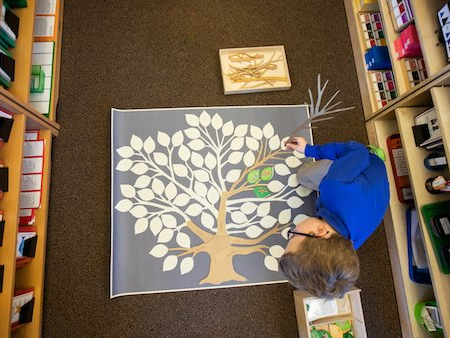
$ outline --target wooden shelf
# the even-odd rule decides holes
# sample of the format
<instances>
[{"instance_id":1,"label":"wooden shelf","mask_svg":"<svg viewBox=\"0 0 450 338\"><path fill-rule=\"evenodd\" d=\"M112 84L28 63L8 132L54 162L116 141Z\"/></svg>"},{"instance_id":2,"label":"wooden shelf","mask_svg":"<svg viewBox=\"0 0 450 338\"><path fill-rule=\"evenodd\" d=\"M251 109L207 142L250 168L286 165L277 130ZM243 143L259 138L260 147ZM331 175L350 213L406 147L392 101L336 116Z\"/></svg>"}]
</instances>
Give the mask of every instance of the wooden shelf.
<instances>
[{"instance_id":1,"label":"wooden shelf","mask_svg":"<svg viewBox=\"0 0 450 338\"><path fill-rule=\"evenodd\" d=\"M424 183L428 178L437 176L439 172L428 171L423 164L424 157L431 152L415 145L412 129L415 116L431 107L435 106L443 136L444 149L448 160L450 156L450 86L450 68L443 45L437 45L438 39L436 32L438 28L437 12L446 2L439 0L410 0L414 16L414 23L416 27L429 77L414 87L409 88L402 63L395 56L393 42L400 34L394 30L386 0L377 0L383 21L386 40L389 50L399 96L380 109L373 104L373 95L364 62L364 47L361 43L361 26L357 18L357 6L353 0L344 0L360 89L366 121L366 127L370 143L377 144L387 153L386 137L398 132L401 136L409 172L414 198L414 202L421 221L421 230L433 285L429 286L412 282L409 277L408 257L406 239L406 211L409 206L398 201L390 159L386 161L391 197L388 211L385 216L384 220L403 337L427 337L425 330L416 322L413 311L416 303L436 298L444 325L445 335L450 337L450 303L446 302L447 296L450 289L450 275L443 274L440 270L427 228L420 210L423 205L450 199L450 194L432 195L426 191ZM449 177L449 169L441 171L445 177Z\"/></svg>"}]
</instances>

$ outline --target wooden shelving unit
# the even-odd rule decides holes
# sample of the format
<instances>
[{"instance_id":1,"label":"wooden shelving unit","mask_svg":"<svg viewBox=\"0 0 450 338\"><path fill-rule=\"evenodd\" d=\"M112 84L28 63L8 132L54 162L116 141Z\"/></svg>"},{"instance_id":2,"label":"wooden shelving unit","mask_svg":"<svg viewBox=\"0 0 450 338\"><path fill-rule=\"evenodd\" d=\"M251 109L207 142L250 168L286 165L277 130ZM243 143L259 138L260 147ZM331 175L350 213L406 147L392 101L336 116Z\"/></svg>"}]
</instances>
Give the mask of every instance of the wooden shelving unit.
<instances>
[{"instance_id":1,"label":"wooden shelving unit","mask_svg":"<svg viewBox=\"0 0 450 338\"><path fill-rule=\"evenodd\" d=\"M415 146L412 128L415 116L431 107L435 107L443 135L444 150L448 160L450 156L450 86L450 68L443 45L437 45L438 39L436 32L438 30L437 11L444 5L446 1L434 0L426 1L410 0L414 16L414 23L416 27L429 77L414 88L409 88L402 68L395 56L393 42L400 34L394 30L386 0L379 0L378 3L382 18L399 96L381 109L377 109L374 103L368 73L365 68L364 59L365 48L361 41L362 28L358 20L358 0L344 0L363 106L367 130L370 143L379 145L387 153L386 138L392 134L400 133L414 196L414 204L409 205L401 203L397 197L391 164L388 157L386 164L390 185L391 200L384 221L403 337L429 337L425 331L414 318L414 307L418 302L432 299L436 299L444 326L443 330L446 337L450 337L450 304L448 300L448 290L450 290L450 275L441 272L424 219L420 211L423 205L450 200L450 194L432 195L426 191L424 184L429 177L437 176L440 172L428 171L423 164L424 157L431 152ZM405 210L414 205L419 212L421 224L421 231L423 238L432 281L432 285L414 283L409 277ZM448 165L441 173L448 178L449 172Z\"/></svg>"},{"instance_id":2,"label":"wooden shelving unit","mask_svg":"<svg viewBox=\"0 0 450 338\"><path fill-rule=\"evenodd\" d=\"M9 169L9 190L0 201L0 209L4 210L5 227L2 246L0 246L0 265L4 265L4 272L3 289L0 295L0 337L41 337L43 308L45 257L51 166L51 157L52 137L58 135L60 127L56 120L56 107L58 98L59 76L59 69L61 54L61 44L63 13L63 0L59 0L59 17L57 39L55 43L55 49L52 94L52 106L50 118L45 117L29 105L29 95L34 24L36 5L36 0L27 0L28 6L22 9L12 9L20 17L19 35L15 48L11 50L15 63L16 76L10 88L0 88L0 107L14 114L14 123L9 140L0 151L0 157ZM35 256L28 264L20 268L16 268L16 252L20 199L20 191L23 147L25 140L25 130L40 130L40 138L45 139L45 148L43 186L40 209L37 210L35 224L38 237ZM33 287L35 300L32 320L11 331L12 302L14 290Z\"/></svg>"}]
</instances>

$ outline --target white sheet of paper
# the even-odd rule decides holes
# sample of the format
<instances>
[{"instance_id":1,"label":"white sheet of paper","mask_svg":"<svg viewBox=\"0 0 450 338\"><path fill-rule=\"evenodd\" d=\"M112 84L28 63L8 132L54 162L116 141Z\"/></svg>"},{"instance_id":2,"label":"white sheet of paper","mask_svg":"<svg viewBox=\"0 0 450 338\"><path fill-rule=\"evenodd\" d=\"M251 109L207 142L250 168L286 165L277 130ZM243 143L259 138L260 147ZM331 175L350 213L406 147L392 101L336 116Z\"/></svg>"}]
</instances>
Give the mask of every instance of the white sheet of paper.
<instances>
[{"instance_id":1,"label":"white sheet of paper","mask_svg":"<svg viewBox=\"0 0 450 338\"><path fill-rule=\"evenodd\" d=\"M43 171L43 164L44 158L42 157L33 157L29 158L24 158L22 162L22 174L29 174L42 173Z\"/></svg>"},{"instance_id":2,"label":"white sheet of paper","mask_svg":"<svg viewBox=\"0 0 450 338\"><path fill-rule=\"evenodd\" d=\"M56 7L57 1L55 0L37 0L36 3L36 14L39 15L55 15L56 13Z\"/></svg>"},{"instance_id":3,"label":"white sheet of paper","mask_svg":"<svg viewBox=\"0 0 450 338\"><path fill-rule=\"evenodd\" d=\"M20 197L20 208L39 208L40 206L41 191L34 191L32 192L21 192Z\"/></svg>"},{"instance_id":4,"label":"white sheet of paper","mask_svg":"<svg viewBox=\"0 0 450 338\"><path fill-rule=\"evenodd\" d=\"M42 186L42 174L30 174L26 175L22 175L21 178L21 191L32 191L41 190Z\"/></svg>"},{"instance_id":5,"label":"white sheet of paper","mask_svg":"<svg viewBox=\"0 0 450 338\"><path fill-rule=\"evenodd\" d=\"M44 140L39 140L35 141L25 141L24 146L23 153L23 157L42 157L44 154Z\"/></svg>"}]
</instances>

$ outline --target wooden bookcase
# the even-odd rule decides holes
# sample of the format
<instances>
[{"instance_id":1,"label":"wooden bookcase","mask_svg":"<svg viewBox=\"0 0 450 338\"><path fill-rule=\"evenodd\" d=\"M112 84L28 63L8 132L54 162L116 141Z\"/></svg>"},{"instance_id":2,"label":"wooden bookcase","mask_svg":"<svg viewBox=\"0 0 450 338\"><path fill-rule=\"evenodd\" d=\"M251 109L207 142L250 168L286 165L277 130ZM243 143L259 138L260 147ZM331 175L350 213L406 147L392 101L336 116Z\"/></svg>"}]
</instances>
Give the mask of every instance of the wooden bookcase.
<instances>
[{"instance_id":1,"label":"wooden bookcase","mask_svg":"<svg viewBox=\"0 0 450 338\"><path fill-rule=\"evenodd\" d=\"M52 137L58 136L60 127L56 120L56 108L58 96L59 76L63 14L63 0L59 0L59 12L57 28L57 38L55 46L52 92L52 106L49 119L30 106L29 101L32 50L36 4L36 0L27 0L28 7L20 9L13 9L14 13L20 17L19 36L14 49L10 49L15 60L15 79L9 89L0 88L0 107L14 114L14 122L9 140L0 151L0 157L9 169L9 190L0 201L0 209L4 210L5 227L3 237L3 244L0 248L0 265L4 265L3 284L3 289L0 293L0 337L40 337L42 324L47 222L51 167L51 155ZM25 140L25 130L40 130L40 138L45 139L45 151L43 175L43 188L41 200L41 207L37 210L35 224L38 237L35 256L28 264L20 268L16 268L16 251L20 198L20 191L23 147ZM11 330L12 301L14 290L33 287L35 300L32 321Z\"/></svg>"},{"instance_id":2,"label":"wooden bookcase","mask_svg":"<svg viewBox=\"0 0 450 338\"><path fill-rule=\"evenodd\" d=\"M427 170L423 164L424 157L431 152L415 145L412 129L415 116L429 108L435 106L443 136L444 149L447 159L450 160L450 86L450 68L443 45L437 45L438 40L436 32L438 28L437 11L447 2L439 0L410 0L416 27L429 77L414 87L409 88L403 71L395 55L393 42L400 34L395 31L390 16L387 0L378 0L379 9L383 22L386 39L399 96L380 109L374 105L373 94L369 76L365 68L364 57L365 49L362 38L362 29L358 15L359 9L358 0L344 0L350 34L369 141L383 148L388 154L386 142L387 137L395 133L400 133L414 196L414 204L420 216L422 234L432 281L432 285L414 283L409 277L406 226L406 209L411 206L401 203L397 197L391 163L388 157L386 164L390 185L391 200L384 221L403 337L429 337L425 331L414 318L414 307L417 302L436 299L443 323L443 330L446 337L450 337L450 303L448 299L448 290L450 290L450 275L441 272L424 219L420 211L422 206L431 203L450 200L450 194L432 195L426 191L424 184L427 178L437 176L439 172ZM440 173L448 177L450 172L448 167Z\"/></svg>"}]
</instances>

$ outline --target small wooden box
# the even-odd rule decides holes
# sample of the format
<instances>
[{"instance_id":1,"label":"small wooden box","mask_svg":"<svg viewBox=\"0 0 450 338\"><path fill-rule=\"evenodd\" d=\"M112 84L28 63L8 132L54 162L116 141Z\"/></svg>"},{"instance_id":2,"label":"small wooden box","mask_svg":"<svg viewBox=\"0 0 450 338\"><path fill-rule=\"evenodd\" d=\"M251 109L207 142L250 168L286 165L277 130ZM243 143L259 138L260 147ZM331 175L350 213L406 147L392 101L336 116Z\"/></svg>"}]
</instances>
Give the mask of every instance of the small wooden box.
<instances>
[{"instance_id":1,"label":"small wooden box","mask_svg":"<svg viewBox=\"0 0 450 338\"><path fill-rule=\"evenodd\" d=\"M361 289L354 288L346 294L349 297L351 312L347 312L333 316L324 317L310 322L307 317L307 309L306 302L307 300L315 297L306 292L297 290L294 291L294 299L299 335L300 338L311 338L311 334L310 334L312 327L316 325L333 323L339 321L349 320L352 322L354 337L357 338L367 338L367 336L365 324L360 295Z\"/></svg>"},{"instance_id":2,"label":"small wooden box","mask_svg":"<svg viewBox=\"0 0 450 338\"><path fill-rule=\"evenodd\" d=\"M220 49L219 52L221 71L225 95L234 94L272 91L287 90L291 88L291 83L287 63L284 46L272 46L244 48Z\"/></svg>"}]
</instances>

